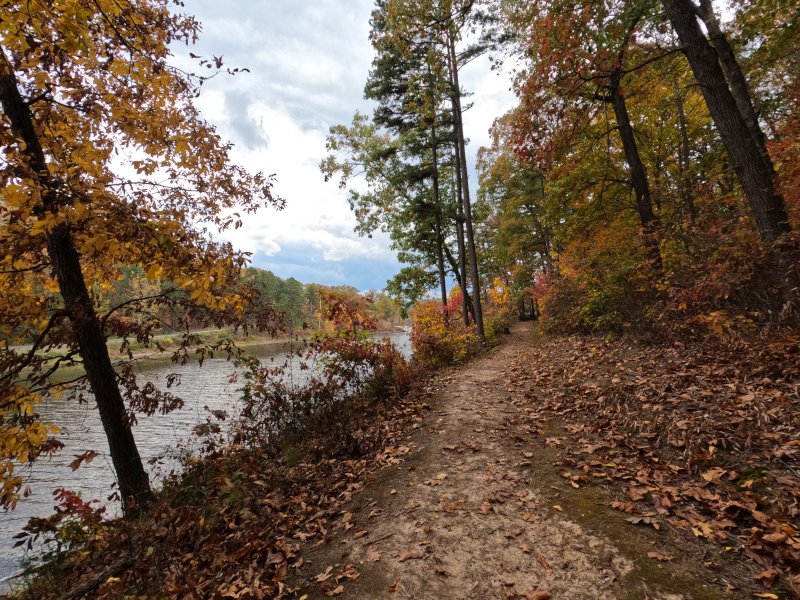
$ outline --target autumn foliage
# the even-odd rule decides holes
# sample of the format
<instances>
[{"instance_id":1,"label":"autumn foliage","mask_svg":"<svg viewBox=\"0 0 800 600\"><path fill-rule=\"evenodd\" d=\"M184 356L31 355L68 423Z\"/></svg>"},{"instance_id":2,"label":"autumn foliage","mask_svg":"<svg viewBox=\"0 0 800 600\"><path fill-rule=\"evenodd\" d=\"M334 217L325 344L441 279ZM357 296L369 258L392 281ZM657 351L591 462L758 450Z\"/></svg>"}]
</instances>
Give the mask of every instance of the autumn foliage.
<instances>
[{"instance_id":1,"label":"autumn foliage","mask_svg":"<svg viewBox=\"0 0 800 600\"><path fill-rule=\"evenodd\" d=\"M441 366L461 363L476 352L479 345L474 329L464 325L461 319L461 292L455 288L451 293L447 306L436 300L419 301L412 310L412 328L411 337L415 363L434 368Z\"/></svg>"},{"instance_id":2,"label":"autumn foliage","mask_svg":"<svg viewBox=\"0 0 800 600\"><path fill-rule=\"evenodd\" d=\"M447 305L443 305L440 301L430 300L418 302L411 311L412 327L411 338L415 363L427 368L435 368L448 365L460 364L477 354L483 346L480 341L474 326L463 324L463 300L461 290L455 286L451 291ZM498 344L503 335L509 332L512 320L509 291L497 280L485 305L485 344L492 345Z\"/></svg>"},{"instance_id":3,"label":"autumn foliage","mask_svg":"<svg viewBox=\"0 0 800 600\"><path fill-rule=\"evenodd\" d=\"M369 304L364 297L356 300L343 294L330 292L323 297L322 319L335 325L333 331L314 338L307 347L288 359L299 363L300 373L307 373L308 377L296 379L289 376L284 366L265 366L256 361L248 361L248 369L245 374L244 403L237 430L237 442L249 447L268 448L279 455L285 447L300 444L317 444L316 457L328 457L341 455L357 456L363 452L364 440L357 435L361 418L374 404L390 406L404 395L411 383L411 372L407 361L388 339L376 340L371 335L377 321L368 314Z\"/></svg>"}]
</instances>

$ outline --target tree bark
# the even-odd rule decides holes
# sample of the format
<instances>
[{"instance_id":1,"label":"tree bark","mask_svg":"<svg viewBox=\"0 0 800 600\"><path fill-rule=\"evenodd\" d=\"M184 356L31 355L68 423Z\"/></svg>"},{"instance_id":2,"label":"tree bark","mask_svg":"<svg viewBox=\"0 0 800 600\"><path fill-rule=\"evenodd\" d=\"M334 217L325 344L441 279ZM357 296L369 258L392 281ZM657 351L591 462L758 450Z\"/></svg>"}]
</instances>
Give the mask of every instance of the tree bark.
<instances>
[{"instance_id":1,"label":"tree bark","mask_svg":"<svg viewBox=\"0 0 800 600\"><path fill-rule=\"evenodd\" d=\"M473 309L471 303L468 303L468 298L466 287L466 254L464 234L464 224L462 196L462 180L458 150L456 149L455 163L456 169L456 225L458 252L458 270L460 274L459 285L462 290L462 319L465 326L469 326L470 322L470 315Z\"/></svg>"},{"instance_id":2,"label":"tree bark","mask_svg":"<svg viewBox=\"0 0 800 600\"><path fill-rule=\"evenodd\" d=\"M610 99L613 106L625 157L629 167L632 186L634 190L636 205L642 227L645 245L654 269L658 276L662 275L663 269L660 253L658 234L659 221L653 210L651 193L645 167L641 159L627 107L626 101L620 87L621 71L617 71L611 75L608 86Z\"/></svg>"},{"instance_id":3,"label":"tree bark","mask_svg":"<svg viewBox=\"0 0 800 600\"><path fill-rule=\"evenodd\" d=\"M433 175L433 197L435 216L435 230L437 250L437 265L439 274L442 303L445 322L448 321L447 307L448 301L446 275L443 250L444 242L442 231L442 225L439 182L438 159L438 149L437 134L434 115L434 122L431 126L431 144Z\"/></svg>"},{"instance_id":4,"label":"tree bark","mask_svg":"<svg viewBox=\"0 0 800 600\"><path fill-rule=\"evenodd\" d=\"M457 139L457 147L462 177L462 201L466 234L467 248L470 262L473 291L473 298L474 318L478 335L481 340L485 340L485 335L480 294L480 280L471 211L471 207L462 114L457 57L454 36L447 36L450 72L452 87L452 99Z\"/></svg>"},{"instance_id":5,"label":"tree bark","mask_svg":"<svg viewBox=\"0 0 800 600\"><path fill-rule=\"evenodd\" d=\"M446 274L444 260L444 254L443 250L444 242L442 233L441 218L441 214L436 208L435 219L435 230L437 250L437 267L439 276L441 297L445 320L448 320L447 308L448 298L446 280Z\"/></svg>"},{"instance_id":6,"label":"tree bark","mask_svg":"<svg viewBox=\"0 0 800 600\"><path fill-rule=\"evenodd\" d=\"M470 314L474 313L473 305L469 294L466 288L466 275L465 275L463 262L457 261L445 244L445 255L451 267L451 271L454 275L458 284L462 291L464 311ZM465 319L466 325L470 325L468 319Z\"/></svg>"},{"instance_id":7,"label":"tree bark","mask_svg":"<svg viewBox=\"0 0 800 600\"><path fill-rule=\"evenodd\" d=\"M109 355L100 322L89 295L78 254L69 226L63 223L55 226L46 236L48 254L72 327L108 441L124 509L128 512L147 503L151 497L148 477L145 471L127 418L124 404ZM49 213L55 215L63 201L58 185L49 174L44 152L37 134L29 107L20 94L15 74L4 53L0 49L0 102L20 145L20 150L27 158L32 177L41 188L42 203L37 210L37 215L41 220Z\"/></svg>"},{"instance_id":8,"label":"tree bark","mask_svg":"<svg viewBox=\"0 0 800 600\"><path fill-rule=\"evenodd\" d=\"M693 3L689 0L662 0L670 21L678 36L684 53L702 92L712 118L731 159L738 178L747 198L762 239L765 243L770 244L783 234L791 231L783 197L778 191L773 175L765 163L732 94L719 61L718 55L701 30Z\"/></svg>"},{"instance_id":9,"label":"tree bark","mask_svg":"<svg viewBox=\"0 0 800 600\"><path fill-rule=\"evenodd\" d=\"M774 167L766 145L767 138L760 125L758 115L752 100L748 83L740 66L733 49L721 28L713 8L711 0L700 0L700 10L701 16L708 30L710 40L718 55L728 81L731 93L766 166L774 174Z\"/></svg>"}]
</instances>

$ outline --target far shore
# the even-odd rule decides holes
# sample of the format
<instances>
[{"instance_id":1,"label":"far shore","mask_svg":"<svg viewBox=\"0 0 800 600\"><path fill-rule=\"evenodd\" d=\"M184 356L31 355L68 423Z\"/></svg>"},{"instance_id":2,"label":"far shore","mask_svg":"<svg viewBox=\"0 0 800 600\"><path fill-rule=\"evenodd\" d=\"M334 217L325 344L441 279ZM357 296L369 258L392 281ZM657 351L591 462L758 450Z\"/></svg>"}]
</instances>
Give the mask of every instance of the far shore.
<instances>
[{"instance_id":1,"label":"far shore","mask_svg":"<svg viewBox=\"0 0 800 600\"><path fill-rule=\"evenodd\" d=\"M120 352L121 340L117 338L111 338L106 342L112 362L118 367L133 361L141 371L162 366L172 362L174 347L171 343L166 345L162 351L155 347L143 348ZM249 334L245 336L238 336L234 334L232 339L238 348L245 350L263 349L268 354L270 349L276 352L281 349L295 350L314 337L318 330L300 330L294 334L277 337ZM70 366L63 366L50 378L55 383L69 382L84 374L83 366L77 364ZM192 332L194 334L199 334L208 342L222 341L225 335L232 335L229 330L214 329ZM405 332L401 326L390 329L381 329L374 332L376 335ZM156 335L157 342L176 337L168 334ZM293 343L299 344L297 348L289 348ZM191 355L189 360L196 360L196 356ZM222 357L218 352L214 357ZM23 351L26 347L20 347Z\"/></svg>"}]
</instances>

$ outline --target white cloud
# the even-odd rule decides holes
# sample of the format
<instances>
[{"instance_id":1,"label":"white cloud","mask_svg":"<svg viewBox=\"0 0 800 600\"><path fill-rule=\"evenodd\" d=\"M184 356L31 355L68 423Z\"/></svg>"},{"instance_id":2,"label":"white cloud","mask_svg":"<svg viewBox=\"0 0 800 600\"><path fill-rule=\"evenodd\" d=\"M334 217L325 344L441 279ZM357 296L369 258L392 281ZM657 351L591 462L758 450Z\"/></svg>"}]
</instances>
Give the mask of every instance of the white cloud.
<instances>
[{"instance_id":1,"label":"white cloud","mask_svg":"<svg viewBox=\"0 0 800 600\"><path fill-rule=\"evenodd\" d=\"M343 192L334 184L325 182L317 166L325 155L325 136L330 125L349 122L356 109L370 114L371 108L363 99L363 91L373 54L368 38L372 0L318 0L306 3L295 0L243 1L220 6L215 0L196 0L188 7L202 21L204 33L199 47L192 51L206 56L223 55L227 67L246 67L251 71L232 77L222 74L206 83L198 102L205 117L217 126L222 136L234 142L233 159L252 170L278 176L274 191L288 202L284 211L269 210L246 218L243 228L223 235L242 250L254 253L262 266L290 258L300 271L310 264L328 264L331 277L346 278L345 263L351 268L361 260L374 280L368 287L380 287L398 269L386 235L376 234L372 239L360 237L352 231L356 223ZM489 142L488 130L494 119L510 107L514 100L508 89L508 80L490 72L488 60L478 58L463 71L462 86L473 93L474 107L464 115L466 134L472 141L470 166L474 166L474 156L478 146Z\"/></svg>"}]
</instances>

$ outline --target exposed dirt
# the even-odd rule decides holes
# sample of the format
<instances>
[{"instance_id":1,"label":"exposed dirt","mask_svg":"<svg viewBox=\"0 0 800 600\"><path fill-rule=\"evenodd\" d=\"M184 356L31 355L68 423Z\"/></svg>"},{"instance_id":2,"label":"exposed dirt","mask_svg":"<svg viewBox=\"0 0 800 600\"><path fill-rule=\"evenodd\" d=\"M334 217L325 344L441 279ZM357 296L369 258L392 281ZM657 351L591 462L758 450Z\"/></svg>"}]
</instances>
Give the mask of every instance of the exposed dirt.
<instances>
[{"instance_id":1,"label":"exposed dirt","mask_svg":"<svg viewBox=\"0 0 800 600\"><path fill-rule=\"evenodd\" d=\"M703 566L706 548L669 531L657 531L628 523L625 514L611 509L609 496L601 487L573 486L558 475L559 449L545 447L519 415L518 402L523 393L514 387L510 367L532 342L533 326L521 323L501 347L463 367L444 372L434 380L433 411L396 451L396 463L379 474L347 507L337 528L324 546L304 549L304 562L292 582L311 598L504 599L688 599L750 597L724 590L719 577L715 582Z\"/></svg>"}]
</instances>

